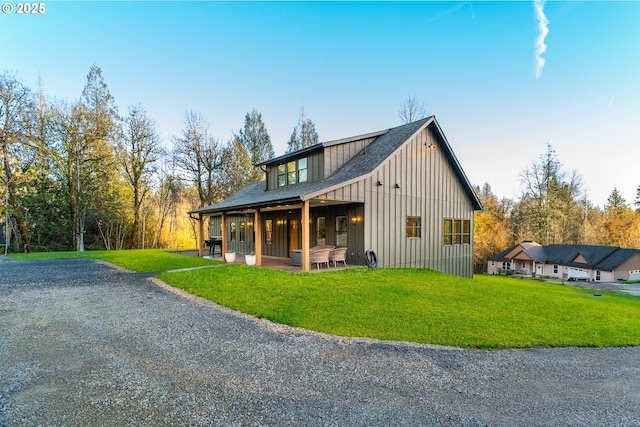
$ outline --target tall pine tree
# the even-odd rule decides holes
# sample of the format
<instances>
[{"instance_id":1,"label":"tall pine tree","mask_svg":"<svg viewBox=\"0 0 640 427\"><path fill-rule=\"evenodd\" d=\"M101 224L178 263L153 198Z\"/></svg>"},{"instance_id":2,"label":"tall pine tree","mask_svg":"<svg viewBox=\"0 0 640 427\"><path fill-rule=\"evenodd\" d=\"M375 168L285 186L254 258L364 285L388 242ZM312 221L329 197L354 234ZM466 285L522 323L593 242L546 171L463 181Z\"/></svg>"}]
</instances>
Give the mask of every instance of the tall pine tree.
<instances>
[{"instance_id":1,"label":"tall pine tree","mask_svg":"<svg viewBox=\"0 0 640 427\"><path fill-rule=\"evenodd\" d=\"M319 142L319 137L314 124L309 118L305 116L304 107L303 107L297 124L294 128L289 141L288 140L287 152L293 152L313 145Z\"/></svg>"},{"instance_id":2,"label":"tall pine tree","mask_svg":"<svg viewBox=\"0 0 640 427\"><path fill-rule=\"evenodd\" d=\"M274 149L264 123L262 119L262 115L255 109L245 115L244 126L238 133L234 139L242 145L248 155L251 165L260 164L274 157ZM247 172L248 178L248 182L256 182L264 179L264 172L258 168L250 166L250 170Z\"/></svg>"}]
</instances>

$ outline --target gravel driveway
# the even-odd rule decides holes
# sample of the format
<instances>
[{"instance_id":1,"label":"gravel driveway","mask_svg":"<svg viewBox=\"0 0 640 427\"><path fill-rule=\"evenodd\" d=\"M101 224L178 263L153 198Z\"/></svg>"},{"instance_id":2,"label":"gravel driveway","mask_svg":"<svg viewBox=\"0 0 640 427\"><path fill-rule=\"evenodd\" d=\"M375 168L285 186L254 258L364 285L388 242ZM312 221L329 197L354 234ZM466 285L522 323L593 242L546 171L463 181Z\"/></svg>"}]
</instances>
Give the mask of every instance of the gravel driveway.
<instances>
[{"instance_id":1,"label":"gravel driveway","mask_svg":"<svg viewBox=\"0 0 640 427\"><path fill-rule=\"evenodd\" d=\"M541 348L500 351L480 351L393 342L338 338L272 324L169 290L142 274L123 271L101 263L83 260L27 261L1 260L0 265L0 426L216 425L385 425L640 425L640 347L607 349L577 348Z\"/></svg>"}]
</instances>

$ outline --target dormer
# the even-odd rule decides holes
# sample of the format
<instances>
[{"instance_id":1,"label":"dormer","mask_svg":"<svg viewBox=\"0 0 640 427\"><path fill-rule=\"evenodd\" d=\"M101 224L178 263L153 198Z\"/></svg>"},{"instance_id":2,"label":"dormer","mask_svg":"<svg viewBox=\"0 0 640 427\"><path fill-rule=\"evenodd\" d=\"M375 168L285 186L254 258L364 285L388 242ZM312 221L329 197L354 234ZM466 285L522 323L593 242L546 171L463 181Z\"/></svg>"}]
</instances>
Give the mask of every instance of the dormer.
<instances>
[{"instance_id":1,"label":"dormer","mask_svg":"<svg viewBox=\"0 0 640 427\"><path fill-rule=\"evenodd\" d=\"M258 166L262 167L266 172L266 188L268 191L278 189L304 184L317 181L324 179L324 167L323 144L314 144L314 145L301 150L272 159Z\"/></svg>"},{"instance_id":2,"label":"dormer","mask_svg":"<svg viewBox=\"0 0 640 427\"><path fill-rule=\"evenodd\" d=\"M266 187L267 191L319 181L328 178L342 166L356 155L361 152L378 137L385 134L387 130L358 136L315 144L311 146L270 160L261 164L257 165L266 171Z\"/></svg>"}]
</instances>

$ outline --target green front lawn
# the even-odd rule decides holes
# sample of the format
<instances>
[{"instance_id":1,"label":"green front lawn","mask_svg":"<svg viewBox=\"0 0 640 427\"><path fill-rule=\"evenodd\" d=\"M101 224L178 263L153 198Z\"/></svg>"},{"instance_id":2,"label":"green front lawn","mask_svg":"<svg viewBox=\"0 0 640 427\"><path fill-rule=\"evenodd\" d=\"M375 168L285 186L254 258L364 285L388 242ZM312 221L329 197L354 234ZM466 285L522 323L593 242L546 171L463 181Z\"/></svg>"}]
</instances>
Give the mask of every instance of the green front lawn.
<instances>
[{"instance_id":1,"label":"green front lawn","mask_svg":"<svg viewBox=\"0 0 640 427\"><path fill-rule=\"evenodd\" d=\"M154 272L165 271L157 277L171 285L237 310L280 323L336 335L362 337L477 348L497 348L542 346L617 346L640 345L640 298L524 279L499 276L476 276L471 280L428 270L359 268L317 273L300 274L240 265L228 265L205 259L173 254L166 250L118 251L67 252L38 254L13 254L14 259L33 259L71 257L101 259L135 271ZM168 273L167 270L217 264L215 268Z\"/></svg>"},{"instance_id":2,"label":"green front lawn","mask_svg":"<svg viewBox=\"0 0 640 427\"><path fill-rule=\"evenodd\" d=\"M72 252L47 252L24 254L11 254L11 259L30 259L81 258L103 260L133 271L144 272L157 272L215 264L221 262L190 256L186 256L172 253L166 249L144 249L142 250L123 250Z\"/></svg>"},{"instance_id":3,"label":"green front lawn","mask_svg":"<svg viewBox=\"0 0 640 427\"><path fill-rule=\"evenodd\" d=\"M478 348L528 347L537 345L552 346L613 346L640 345L640 298L601 292L599 298L583 289L529 280L492 276L477 276L473 279L466 279L427 270L393 269L370 270L362 268L312 274L298 274L231 264L212 269L162 274L158 277L171 285L237 310L281 323L331 334Z\"/></svg>"}]
</instances>

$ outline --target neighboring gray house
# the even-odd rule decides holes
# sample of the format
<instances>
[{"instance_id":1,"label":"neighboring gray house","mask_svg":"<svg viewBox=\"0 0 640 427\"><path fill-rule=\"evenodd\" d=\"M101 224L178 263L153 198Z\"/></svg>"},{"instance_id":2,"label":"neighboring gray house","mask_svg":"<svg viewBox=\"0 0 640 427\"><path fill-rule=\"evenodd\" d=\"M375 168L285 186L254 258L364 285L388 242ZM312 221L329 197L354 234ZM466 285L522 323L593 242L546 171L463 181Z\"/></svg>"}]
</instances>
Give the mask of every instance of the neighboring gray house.
<instances>
[{"instance_id":1,"label":"neighboring gray house","mask_svg":"<svg viewBox=\"0 0 640 427\"><path fill-rule=\"evenodd\" d=\"M204 223L209 217L209 236L222 236L223 252L256 253L259 264L262 256L290 257L292 250L301 249L303 271L309 270L308 254L310 246L323 245L347 246L347 263L357 265L365 265L365 250L374 250L380 267L404 267L427 268L468 277L473 275L473 227L474 211L481 209L481 205L434 116L390 129L348 138L316 144L307 148L275 158L259 165L266 173L266 181L249 185L222 202L189 212L198 215L200 227L199 252L203 255Z\"/></svg>"},{"instance_id":2,"label":"neighboring gray house","mask_svg":"<svg viewBox=\"0 0 640 427\"><path fill-rule=\"evenodd\" d=\"M523 241L489 258L487 274L503 274L508 272L529 277L543 276L556 278L562 280L580 280L610 282L625 280L640 280L640 250L607 246L555 244L544 246L532 241Z\"/></svg>"}]
</instances>

